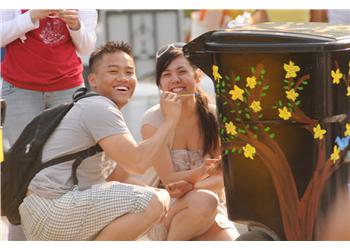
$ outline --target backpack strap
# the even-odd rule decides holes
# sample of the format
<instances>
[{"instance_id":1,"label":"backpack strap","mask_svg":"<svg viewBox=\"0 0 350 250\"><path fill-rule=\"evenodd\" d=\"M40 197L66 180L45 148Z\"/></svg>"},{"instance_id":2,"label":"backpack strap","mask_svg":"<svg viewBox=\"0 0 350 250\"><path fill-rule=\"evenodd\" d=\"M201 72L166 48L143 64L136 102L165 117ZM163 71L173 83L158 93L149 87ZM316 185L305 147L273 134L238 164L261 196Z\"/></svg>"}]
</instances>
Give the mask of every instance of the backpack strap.
<instances>
[{"instance_id":1,"label":"backpack strap","mask_svg":"<svg viewBox=\"0 0 350 250\"><path fill-rule=\"evenodd\" d=\"M102 151L102 149L98 144L95 145L90 147L84 150L71 154L59 157L51 160L47 162L43 163L43 168L45 168L54 165L64 162L75 160L72 165L72 175L74 183L75 184L79 183L78 182L76 172L78 167L84 159L85 159L98 153Z\"/></svg>"},{"instance_id":2,"label":"backpack strap","mask_svg":"<svg viewBox=\"0 0 350 250\"><path fill-rule=\"evenodd\" d=\"M73 93L72 98L74 103L75 103L81 99L88 97L94 96L98 96L100 95L94 92L89 92L89 91L86 87L82 87L78 89Z\"/></svg>"},{"instance_id":3,"label":"backpack strap","mask_svg":"<svg viewBox=\"0 0 350 250\"><path fill-rule=\"evenodd\" d=\"M72 177L75 185L78 184L77 174L76 174L78 166L80 165L83 160L98 153L99 152L103 151L99 144L90 147L84 150L74 153L56 158L42 164L42 167L45 168L64 162L75 160L72 165ZM83 87L78 89L73 93L72 98L74 103L78 102L81 99L88 97L94 96L98 96L98 94L93 92L89 92L88 88Z\"/></svg>"},{"instance_id":4,"label":"backpack strap","mask_svg":"<svg viewBox=\"0 0 350 250\"><path fill-rule=\"evenodd\" d=\"M82 152L81 153L77 159L73 162L72 167L72 176L74 184L76 185L78 184L77 173L77 169L83 160L98 153L102 151L102 148L98 145L100 144L96 144L96 145L91 147L87 149Z\"/></svg>"}]
</instances>

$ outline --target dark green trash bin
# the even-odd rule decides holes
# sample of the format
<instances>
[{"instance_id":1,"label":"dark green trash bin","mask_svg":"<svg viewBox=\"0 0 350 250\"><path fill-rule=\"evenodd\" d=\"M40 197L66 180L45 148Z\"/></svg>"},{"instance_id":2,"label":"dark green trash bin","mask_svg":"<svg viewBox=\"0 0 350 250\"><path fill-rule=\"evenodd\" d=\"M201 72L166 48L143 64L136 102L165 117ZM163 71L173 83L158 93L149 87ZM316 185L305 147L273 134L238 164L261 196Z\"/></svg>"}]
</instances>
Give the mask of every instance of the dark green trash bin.
<instances>
[{"instance_id":1,"label":"dark green trash bin","mask_svg":"<svg viewBox=\"0 0 350 250\"><path fill-rule=\"evenodd\" d=\"M186 56L214 80L223 154L224 177L227 205L230 219L263 229L276 239L287 240L314 240L322 225L323 220L340 189L345 188L349 180L349 157L348 153L350 133L350 26L334 26L318 23L301 24L285 23L267 23L258 25L242 27L234 30L225 30L208 32L188 43L184 48Z\"/></svg>"}]
</instances>

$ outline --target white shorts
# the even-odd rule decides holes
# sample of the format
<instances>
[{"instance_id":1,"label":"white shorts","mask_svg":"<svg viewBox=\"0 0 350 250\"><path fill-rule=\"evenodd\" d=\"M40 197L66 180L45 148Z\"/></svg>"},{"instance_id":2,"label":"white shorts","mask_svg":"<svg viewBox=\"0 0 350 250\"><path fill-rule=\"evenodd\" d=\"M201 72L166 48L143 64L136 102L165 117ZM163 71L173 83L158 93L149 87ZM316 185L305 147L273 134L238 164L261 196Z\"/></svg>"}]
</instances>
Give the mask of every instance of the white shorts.
<instances>
[{"instance_id":1,"label":"white shorts","mask_svg":"<svg viewBox=\"0 0 350 250\"><path fill-rule=\"evenodd\" d=\"M41 197L35 193L25 198L19 208L23 230L28 240L93 240L103 228L119 217L131 213L141 213L149 204L152 197L152 191L139 186L124 184L117 182L109 182L96 185L85 191L73 190L56 199L48 199Z\"/></svg>"}]
</instances>

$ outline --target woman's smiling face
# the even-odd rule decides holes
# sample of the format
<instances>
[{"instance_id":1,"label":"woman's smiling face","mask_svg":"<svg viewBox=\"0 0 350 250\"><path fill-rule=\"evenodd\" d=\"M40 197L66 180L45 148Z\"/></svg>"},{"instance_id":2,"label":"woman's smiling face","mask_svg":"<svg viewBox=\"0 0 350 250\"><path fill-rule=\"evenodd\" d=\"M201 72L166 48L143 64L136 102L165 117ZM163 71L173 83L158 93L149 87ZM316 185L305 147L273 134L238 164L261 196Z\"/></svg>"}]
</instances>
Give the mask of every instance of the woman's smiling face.
<instances>
[{"instance_id":1,"label":"woman's smiling face","mask_svg":"<svg viewBox=\"0 0 350 250\"><path fill-rule=\"evenodd\" d=\"M161 73L160 80L160 86L161 90L166 91L172 92L180 94L186 94L195 93L196 85L198 82L195 71L187 59L183 56L178 56L173 60L165 70Z\"/></svg>"}]
</instances>

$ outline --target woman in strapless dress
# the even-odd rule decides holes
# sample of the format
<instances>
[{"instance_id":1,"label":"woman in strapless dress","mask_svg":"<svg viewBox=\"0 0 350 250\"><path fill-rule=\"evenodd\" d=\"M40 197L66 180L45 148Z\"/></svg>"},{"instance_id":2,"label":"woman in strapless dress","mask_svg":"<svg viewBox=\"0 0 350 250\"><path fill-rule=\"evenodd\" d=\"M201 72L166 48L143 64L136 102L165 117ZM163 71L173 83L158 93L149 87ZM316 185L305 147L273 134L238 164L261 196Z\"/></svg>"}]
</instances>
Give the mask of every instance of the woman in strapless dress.
<instances>
[{"instance_id":1,"label":"woman in strapless dress","mask_svg":"<svg viewBox=\"0 0 350 250\"><path fill-rule=\"evenodd\" d=\"M163 46L157 53L156 80L161 92L174 92L181 96L182 106L181 118L175 129L169 134L168 143L163 146L153 161L153 166L157 173L163 186L167 187L173 197L169 211L162 223L157 225L149 236L151 239L170 240L233 240L239 235L234 223L227 218L223 187L223 180L220 162L220 145L218 127L216 116L215 106L208 103L208 98L199 86L201 71L193 66L184 56L181 43ZM144 139L151 137L162 124L163 116L159 104L147 110L143 118L141 132Z\"/></svg>"}]
</instances>

